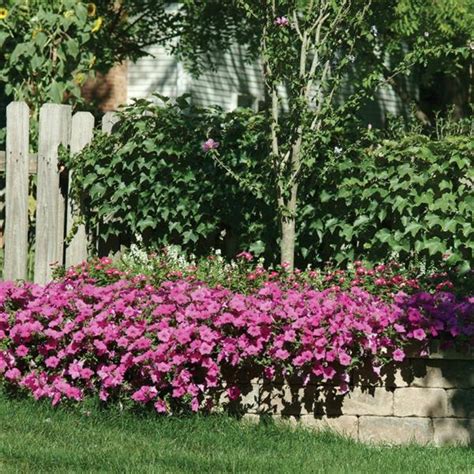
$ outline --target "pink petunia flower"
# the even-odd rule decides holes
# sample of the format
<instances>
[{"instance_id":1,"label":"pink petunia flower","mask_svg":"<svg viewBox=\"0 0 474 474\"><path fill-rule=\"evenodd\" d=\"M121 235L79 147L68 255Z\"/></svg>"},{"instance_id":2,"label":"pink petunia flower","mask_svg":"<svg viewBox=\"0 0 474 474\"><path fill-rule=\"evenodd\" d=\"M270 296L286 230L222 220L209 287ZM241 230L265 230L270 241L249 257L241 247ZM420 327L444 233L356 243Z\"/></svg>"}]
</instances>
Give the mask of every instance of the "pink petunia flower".
<instances>
[{"instance_id":1,"label":"pink petunia flower","mask_svg":"<svg viewBox=\"0 0 474 474\"><path fill-rule=\"evenodd\" d=\"M413 338L414 338L421 341L422 339L423 341L426 337L426 334L423 329L419 328L413 331Z\"/></svg>"},{"instance_id":2,"label":"pink petunia flower","mask_svg":"<svg viewBox=\"0 0 474 474\"><path fill-rule=\"evenodd\" d=\"M239 388L236 386L232 386L227 389L227 393L230 400L232 401L237 400L240 396L241 392Z\"/></svg>"},{"instance_id":3,"label":"pink petunia flower","mask_svg":"<svg viewBox=\"0 0 474 474\"><path fill-rule=\"evenodd\" d=\"M340 364L344 366L348 366L351 364L352 360L352 359L347 353L343 352L342 351L339 355L339 360Z\"/></svg>"},{"instance_id":4,"label":"pink petunia flower","mask_svg":"<svg viewBox=\"0 0 474 474\"><path fill-rule=\"evenodd\" d=\"M405 358L405 352L402 350L398 348L393 353L393 359L398 362L402 362Z\"/></svg>"},{"instance_id":5,"label":"pink petunia flower","mask_svg":"<svg viewBox=\"0 0 474 474\"><path fill-rule=\"evenodd\" d=\"M166 413L168 412L168 408L166 402L163 400L159 400L154 403L155 410L159 413Z\"/></svg>"},{"instance_id":6,"label":"pink petunia flower","mask_svg":"<svg viewBox=\"0 0 474 474\"><path fill-rule=\"evenodd\" d=\"M24 357L29 353L29 349L25 346L23 345L19 345L15 351L16 355L20 357Z\"/></svg>"},{"instance_id":7,"label":"pink petunia flower","mask_svg":"<svg viewBox=\"0 0 474 474\"><path fill-rule=\"evenodd\" d=\"M45 365L49 368L56 368L58 365L60 361L58 357L54 356L50 356L52 357L48 357L45 361Z\"/></svg>"},{"instance_id":8,"label":"pink petunia flower","mask_svg":"<svg viewBox=\"0 0 474 474\"><path fill-rule=\"evenodd\" d=\"M20 379L21 375L21 373L18 368L14 368L7 370L5 373L5 378L12 381Z\"/></svg>"},{"instance_id":9,"label":"pink petunia flower","mask_svg":"<svg viewBox=\"0 0 474 474\"><path fill-rule=\"evenodd\" d=\"M236 256L236 258L248 261L252 261L254 257L253 256L250 252L244 251L240 253Z\"/></svg>"}]
</instances>

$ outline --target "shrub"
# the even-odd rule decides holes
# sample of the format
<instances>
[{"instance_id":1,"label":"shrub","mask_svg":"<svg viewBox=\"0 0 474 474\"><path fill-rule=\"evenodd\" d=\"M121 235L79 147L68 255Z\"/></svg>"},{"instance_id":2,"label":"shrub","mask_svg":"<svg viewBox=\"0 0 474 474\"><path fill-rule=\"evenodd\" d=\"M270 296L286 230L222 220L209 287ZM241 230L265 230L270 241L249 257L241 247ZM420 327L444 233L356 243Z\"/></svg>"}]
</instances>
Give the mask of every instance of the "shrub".
<instances>
[{"instance_id":1,"label":"shrub","mask_svg":"<svg viewBox=\"0 0 474 474\"><path fill-rule=\"evenodd\" d=\"M278 230L273 176L271 172L267 122L264 116L242 109L229 113L213 109L200 109L189 106L183 97L163 107L142 100L124 110L120 115L121 121L111 136L100 136L82 153L69 162L74 171L76 193L85 196L88 223L91 231L99 229L98 237L106 241L111 235L121 239L118 243L129 245L142 236L145 244L156 247L176 243L199 255L207 255L210 247L219 248L227 258L247 249L264 256L269 263L276 263ZM466 270L473 265L474 205L472 163L474 146L471 136L447 134L436 139L410 131L395 140L384 139L381 133L342 130L339 143L329 143L314 150L314 163L311 174L303 180L298 207L297 264L301 266L333 260L339 263L361 258L380 262L392 258L402 263L419 260L428 265L439 265L446 256L450 265L457 265Z\"/></svg>"},{"instance_id":2,"label":"shrub","mask_svg":"<svg viewBox=\"0 0 474 474\"><path fill-rule=\"evenodd\" d=\"M91 235L103 242L115 238L118 246L122 244L129 245L141 238L145 244L157 246L178 244L197 254L207 254L210 247L220 248L231 257L240 248L258 248L261 241L272 242L274 216L267 201L268 193L260 177L269 176L265 169L266 131L264 118L246 109L224 114L220 109L200 109L189 105L184 97L172 103L168 101L165 107L142 100L124 109L112 135L99 135L87 149L68 163L74 170L74 188L76 197L83 196L87 213L86 218ZM203 149L203 143L212 138L218 140L222 155L222 160L238 174L248 178L243 188L216 163Z\"/></svg>"},{"instance_id":3,"label":"shrub","mask_svg":"<svg viewBox=\"0 0 474 474\"><path fill-rule=\"evenodd\" d=\"M209 409L224 390L230 400L239 398L238 374L250 368L270 380L280 376L299 375L306 383L311 379L336 385L342 394L348 392L352 373L368 365L379 378L382 366L392 361L401 362L408 350L424 353L433 337L449 344L457 340L470 346L474 343L473 298L459 299L447 292L421 293L409 296L400 292L392 302L386 302L357 287L347 291L333 289L318 291L308 288L284 288L277 283L268 282L248 295L181 279L163 282L159 287L149 285L143 275L101 286L88 283L88 275L72 275L43 287L28 283L16 284L9 282L0 284L0 379L7 387L31 394L37 399L48 398L55 404L65 401L81 401L87 396L97 396L105 402L118 401L126 404L153 405L158 412L168 412L186 408L196 411Z\"/></svg>"},{"instance_id":4,"label":"shrub","mask_svg":"<svg viewBox=\"0 0 474 474\"><path fill-rule=\"evenodd\" d=\"M474 176L473 172L474 144L471 136L448 136L435 139L417 134L409 134L398 140L377 140L365 147L350 147L339 155L335 154L323 175L319 186L308 189L303 199L307 206L303 211L304 218L300 235L300 244L314 260L334 259L340 262L360 256L376 261L393 257L402 262L409 262L417 259L429 264L439 264L445 258L451 266L457 265L466 270L473 266L474 234Z\"/></svg>"}]
</instances>

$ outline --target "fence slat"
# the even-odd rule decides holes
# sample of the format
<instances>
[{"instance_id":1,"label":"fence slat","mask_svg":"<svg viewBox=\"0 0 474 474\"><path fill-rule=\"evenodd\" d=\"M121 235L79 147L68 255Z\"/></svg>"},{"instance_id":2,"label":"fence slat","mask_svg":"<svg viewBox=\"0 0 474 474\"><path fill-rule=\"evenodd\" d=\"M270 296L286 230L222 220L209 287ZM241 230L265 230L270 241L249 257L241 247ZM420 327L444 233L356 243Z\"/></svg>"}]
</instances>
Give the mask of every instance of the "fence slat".
<instances>
[{"instance_id":1,"label":"fence slat","mask_svg":"<svg viewBox=\"0 0 474 474\"><path fill-rule=\"evenodd\" d=\"M80 152L93 138L94 118L92 114L88 112L78 112L73 116L72 121L70 148L70 152L73 154ZM66 249L66 267L78 264L87 259L87 249L88 245L85 224L79 224L72 239ZM68 201L67 220L67 236L73 231L74 223L74 219L79 217L81 213L82 202L74 203L69 197ZM70 183L71 181L72 173L70 173Z\"/></svg>"},{"instance_id":2,"label":"fence slat","mask_svg":"<svg viewBox=\"0 0 474 474\"><path fill-rule=\"evenodd\" d=\"M63 261L63 252L65 221L65 201L61 189L60 174L58 168L58 146L63 143L66 147L70 138L71 110L70 106L54 104L46 104L41 107L40 112L38 153L36 233L35 258L35 271L34 280L38 283L46 283L50 281L52 276L51 264Z\"/></svg>"},{"instance_id":3,"label":"fence slat","mask_svg":"<svg viewBox=\"0 0 474 474\"><path fill-rule=\"evenodd\" d=\"M120 253L120 240L118 236L109 236L106 241L99 239L98 246L98 251L100 256L109 255L114 255L116 256L119 251ZM113 131L113 127L119 120L117 113L111 111L106 113L105 113L102 119L102 131L105 133L110 135ZM99 224L98 231L98 235L102 234L101 233L101 228Z\"/></svg>"},{"instance_id":4,"label":"fence slat","mask_svg":"<svg viewBox=\"0 0 474 474\"><path fill-rule=\"evenodd\" d=\"M36 174L37 170L37 154L35 153L29 153L29 174ZM0 172L5 172L6 168L6 152L2 150L0 150Z\"/></svg>"},{"instance_id":5,"label":"fence slat","mask_svg":"<svg viewBox=\"0 0 474 474\"><path fill-rule=\"evenodd\" d=\"M108 134L112 132L113 127L119 120L119 118L115 112L109 112L105 113L102 119L102 131Z\"/></svg>"},{"instance_id":6,"label":"fence slat","mask_svg":"<svg viewBox=\"0 0 474 474\"><path fill-rule=\"evenodd\" d=\"M27 278L28 243L28 204L29 162L29 107L23 102L11 102L7 108L6 162L6 187L5 210L5 220L4 279L13 280Z\"/></svg>"}]
</instances>

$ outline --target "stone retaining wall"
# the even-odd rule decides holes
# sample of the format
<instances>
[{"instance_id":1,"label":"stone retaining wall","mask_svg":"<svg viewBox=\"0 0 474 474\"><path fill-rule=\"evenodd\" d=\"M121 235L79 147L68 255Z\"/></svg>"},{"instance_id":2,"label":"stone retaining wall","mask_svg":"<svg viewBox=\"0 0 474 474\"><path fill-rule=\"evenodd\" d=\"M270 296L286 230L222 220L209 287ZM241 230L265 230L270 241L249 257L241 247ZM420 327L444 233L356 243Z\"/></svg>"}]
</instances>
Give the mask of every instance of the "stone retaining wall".
<instances>
[{"instance_id":1,"label":"stone retaining wall","mask_svg":"<svg viewBox=\"0 0 474 474\"><path fill-rule=\"evenodd\" d=\"M344 397L339 396L334 387L308 384L305 388L299 380L267 384L258 379L251 379L241 384L242 398L239 409L243 410L245 419L258 421L262 416L319 429L327 428L364 442L397 444L413 442L438 445L457 444L474 446L474 357L467 355L439 353L424 359L408 359L400 369L387 369L383 375L384 385L375 387L369 385L370 375L354 380L351 392Z\"/></svg>"}]
</instances>

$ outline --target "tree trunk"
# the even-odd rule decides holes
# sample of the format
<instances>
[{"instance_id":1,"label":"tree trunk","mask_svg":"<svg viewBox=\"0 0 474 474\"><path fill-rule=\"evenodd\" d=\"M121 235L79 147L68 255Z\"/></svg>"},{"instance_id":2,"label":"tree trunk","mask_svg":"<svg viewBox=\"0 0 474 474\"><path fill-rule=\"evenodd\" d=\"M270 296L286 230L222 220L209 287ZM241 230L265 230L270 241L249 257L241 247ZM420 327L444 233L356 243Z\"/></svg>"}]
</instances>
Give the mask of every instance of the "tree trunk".
<instances>
[{"instance_id":1,"label":"tree trunk","mask_svg":"<svg viewBox=\"0 0 474 474\"><path fill-rule=\"evenodd\" d=\"M295 251L296 229L297 192L297 186L295 183L291 190L291 197L284 207L285 212L281 214L281 240L280 245L281 261L281 265L286 267L289 271L293 271L294 267Z\"/></svg>"}]
</instances>

